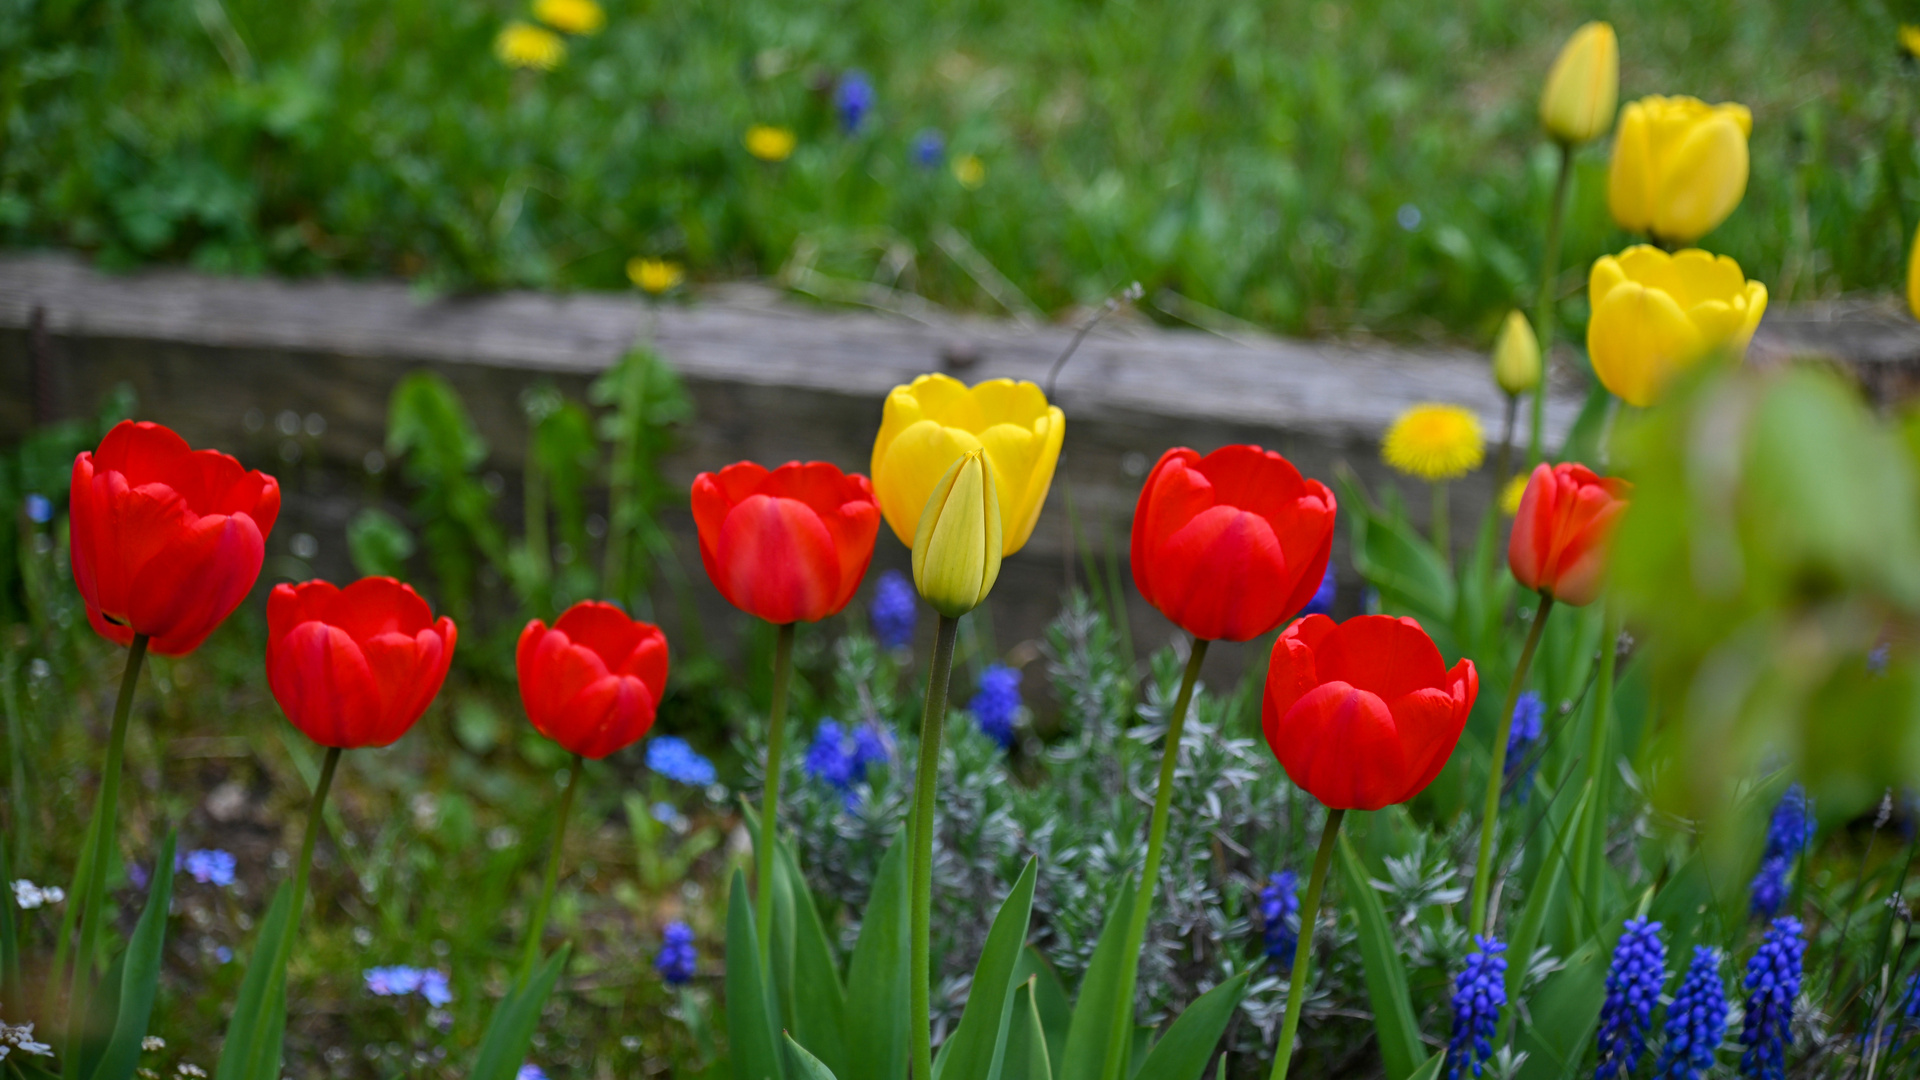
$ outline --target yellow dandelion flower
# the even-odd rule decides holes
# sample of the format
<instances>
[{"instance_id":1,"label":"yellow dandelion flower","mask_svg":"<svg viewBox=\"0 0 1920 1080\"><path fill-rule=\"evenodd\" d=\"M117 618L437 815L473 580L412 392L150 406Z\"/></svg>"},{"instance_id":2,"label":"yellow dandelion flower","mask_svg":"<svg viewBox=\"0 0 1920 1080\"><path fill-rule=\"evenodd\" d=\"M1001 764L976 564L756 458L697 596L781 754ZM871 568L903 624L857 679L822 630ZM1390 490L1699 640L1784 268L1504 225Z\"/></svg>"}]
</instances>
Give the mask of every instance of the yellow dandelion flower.
<instances>
[{"instance_id":1,"label":"yellow dandelion flower","mask_svg":"<svg viewBox=\"0 0 1920 1080\"><path fill-rule=\"evenodd\" d=\"M565 43L558 35L547 29L520 21L513 21L503 28L495 42L495 52L499 59L508 66L518 68L530 68L549 71L559 66L565 56Z\"/></svg>"},{"instance_id":2,"label":"yellow dandelion flower","mask_svg":"<svg viewBox=\"0 0 1920 1080\"><path fill-rule=\"evenodd\" d=\"M627 275L635 285L650 294L661 294L681 285L685 278L684 268L677 262L636 257L628 261L626 268Z\"/></svg>"},{"instance_id":3,"label":"yellow dandelion flower","mask_svg":"<svg viewBox=\"0 0 1920 1080\"><path fill-rule=\"evenodd\" d=\"M604 11L596 0L535 0L533 12L536 19L561 32L578 35L590 35L603 28L605 21Z\"/></svg>"},{"instance_id":4,"label":"yellow dandelion flower","mask_svg":"<svg viewBox=\"0 0 1920 1080\"><path fill-rule=\"evenodd\" d=\"M984 184L986 177L986 167L980 158L973 154L965 154L954 159L952 169L954 176L962 186L970 190L977 189Z\"/></svg>"},{"instance_id":5,"label":"yellow dandelion flower","mask_svg":"<svg viewBox=\"0 0 1920 1080\"><path fill-rule=\"evenodd\" d=\"M1459 406L1438 404L1420 404L1408 409L1388 429L1382 445L1383 458L1392 467L1402 472L1431 481L1455 479L1479 467L1484 459L1483 437L1478 419L1472 412Z\"/></svg>"},{"instance_id":6,"label":"yellow dandelion flower","mask_svg":"<svg viewBox=\"0 0 1920 1080\"><path fill-rule=\"evenodd\" d=\"M756 124L748 128L744 138L746 148L753 156L763 161L778 162L786 160L792 153L796 144L796 136L791 130L783 127Z\"/></svg>"},{"instance_id":7,"label":"yellow dandelion flower","mask_svg":"<svg viewBox=\"0 0 1920 1080\"><path fill-rule=\"evenodd\" d=\"M1901 48L1911 56L1920 57L1920 26L1909 24L1903 24L1898 29L1898 40Z\"/></svg>"},{"instance_id":8,"label":"yellow dandelion flower","mask_svg":"<svg viewBox=\"0 0 1920 1080\"><path fill-rule=\"evenodd\" d=\"M1512 517L1518 513L1530 474L1523 472L1510 478L1500 496L1500 507L1505 516Z\"/></svg>"}]
</instances>

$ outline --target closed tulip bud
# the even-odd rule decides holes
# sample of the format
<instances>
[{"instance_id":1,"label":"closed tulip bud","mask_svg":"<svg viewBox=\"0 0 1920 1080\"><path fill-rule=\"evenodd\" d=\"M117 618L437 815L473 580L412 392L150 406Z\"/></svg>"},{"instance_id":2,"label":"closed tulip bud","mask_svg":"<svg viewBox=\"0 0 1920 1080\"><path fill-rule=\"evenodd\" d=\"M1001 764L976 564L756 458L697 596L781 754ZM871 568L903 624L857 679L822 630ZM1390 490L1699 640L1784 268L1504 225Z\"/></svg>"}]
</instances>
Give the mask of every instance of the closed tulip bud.
<instances>
[{"instance_id":1,"label":"closed tulip bud","mask_svg":"<svg viewBox=\"0 0 1920 1080\"><path fill-rule=\"evenodd\" d=\"M1748 140L1752 124L1750 110L1739 104L1709 105L1695 98L1651 96L1628 104L1622 112L1610 162L1608 196L1610 212L1621 228L1649 235L1669 245L1689 244L1722 223L1741 202L1749 174Z\"/></svg>"},{"instance_id":2,"label":"closed tulip bud","mask_svg":"<svg viewBox=\"0 0 1920 1080\"><path fill-rule=\"evenodd\" d=\"M1509 395L1517 395L1531 391L1539 385L1542 377L1542 359L1539 343L1530 322L1522 312L1514 309L1506 318L1496 341L1493 354L1493 369L1497 384Z\"/></svg>"},{"instance_id":3,"label":"closed tulip bud","mask_svg":"<svg viewBox=\"0 0 1920 1080\"><path fill-rule=\"evenodd\" d=\"M516 668L523 705L535 729L570 751L597 761L635 742L651 729L666 686L669 666L667 641L657 626L630 618L612 604L584 600L570 608L550 627L537 618L525 626L516 651Z\"/></svg>"},{"instance_id":4,"label":"closed tulip bud","mask_svg":"<svg viewBox=\"0 0 1920 1080\"><path fill-rule=\"evenodd\" d=\"M940 614L956 618L978 606L987 597L1001 569L1003 536L1002 521L993 471L982 450L971 450L954 463L938 481L919 518L912 559L915 584L921 596Z\"/></svg>"},{"instance_id":5,"label":"closed tulip bud","mask_svg":"<svg viewBox=\"0 0 1920 1080\"><path fill-rule=\"evenodd\" d=\"M1739 265L1730 258L1692 249L1672 254L1641 244L1595 262L1590 273L1589 296L1591 311L1587 334L1588 352L1596 375L1608 390L1633 406L1651 405L1677 373L1716 353L1742 356L1765 310L1768 292L1762 283L1746 280Z\"/></svg>"},{"instance_id":6,"label":"closed tulip bud","mask_svg":"<svg viewBox=\"0 0 1920 1080\"><path fill-rule=\"evenodd\" d=\"M448 617L434 618L426 602L406 585L389 578L367 577L343 589L324 581L276 585L268 599L267 673L270 691L292 723L318 744L341 749L388 746L411 728L439 692L449 668L457 637L456 627Z\"/></svg>"},{"instance_id":7,"label":"closed tulip bud","mask_svg":"<svg viewBox=\"0 0 1920 1080\"><path fill-rule=\"evenodd\" d=\"M1520 585L1551 595L1556 601L1576 605L1590 604L1598 595L1609 541L1627 505L1632 486L1622 479L1600 477L1582 465L1568 462L1553 466L1539 464L1526 482L1509 543L1509 568Z\"/></svg>"},{"instance_id":8,"label":"closed tulip bud","mask_svg":"<svg viewBox=\"0 0 1920 1080\"><path fill-rule=\"evenodd\" d=\"M1566 43L1549 72L1540 103L1540 123L1555 140L1570 146L1588 142L1604 134L1611 127L1617 102L1619 72L1617 39L1612 26L1599 20L1580 27Z\"/></svg>"}]
</instances>

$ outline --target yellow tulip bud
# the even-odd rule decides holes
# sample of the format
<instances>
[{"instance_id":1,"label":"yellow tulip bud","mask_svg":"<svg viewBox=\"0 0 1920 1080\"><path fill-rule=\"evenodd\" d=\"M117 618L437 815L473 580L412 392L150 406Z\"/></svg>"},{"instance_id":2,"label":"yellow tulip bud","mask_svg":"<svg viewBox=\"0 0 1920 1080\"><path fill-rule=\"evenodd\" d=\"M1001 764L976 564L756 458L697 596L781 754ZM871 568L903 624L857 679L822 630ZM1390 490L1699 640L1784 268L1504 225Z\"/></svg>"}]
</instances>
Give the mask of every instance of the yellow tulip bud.
<instances>
[{"instance_id":1,"label":"yellow tulip bud","mask_svg":"<svg viewBox=\"0 0 1920 1080\"><path fill-rule=\"evenodd\" d=\"M1907 294L1910 310L1916 318L1920 320L1920 232L1917 231L1909 259L1907 285Z\"/></svg>"},{"instance_id":2,"label":"yellow tulip bud","mask_svg":"<svg viewBox=\"0 0 1920 1080\"><path fill-rule=\"evenodd\" d=\"M1630 404L1643 407L1655 402L1673 376L1715 353L1742 355L1765 310L1768 292L1762 283L1747 280L1735 260L1694 249L1671 254L1640 244L1614 256L1604 256L1593 264L1589 282L1590 318L1586 341L1594 372L1609 391Z\"/></svg>"},{"instance_id":3,"label":"yellow tulip bud","mask_svg":"<svg viewBox=\"0 0 1920 1080\"><path fill-rule=\"evenodd\" d=\"M921 513L913 546L912 565L916 590L940 614L955 618L977 607L986 598L998 576L1002 561L1002 518L992 470L982 449L967 452L941 476Z\"/></svg>"},{"instance_id":4,"label":"yellow tulip bud","mask_svg":"<svg viewBox=\"0 0 1920 1080\"><path fill-rule=\"evenodd\" d=\"M1540 100L1540 119L1544 128L1557 141L1571 146L1588 142L1604 134L1612 125L1617 102L1619 71L1617 40L1612 26L1596 20L1579 28L1561 50L1550 71Z\"/></svg>"},{"instance_id":5,"label":"yellow tulip bud","mask_svg":"<svg viewBox=\"0 0 1920 1080\"><path fill-rule=\"evenodd\" d=\"M1722 223L1741 202L1748 178L1751 113L1739 104L1709 105L1695 98L1651 96L1628 104L1621 115L1609 169L1608 198L1611 215L1622 228L1646 234L1669 245L1690 243Z\"/></svg>"},{"instance_id":6,"label":"yellow tulip bud","mask_svg":"<svg viewBox=\"0 0 1920 1080\"><path fill-rule=\"evenodd\" d=\"M918 533L921 514L938 480L964 452L981 449L992 469L1004 527L1002 556L1015 554L1030 539L1049 490L1064 437L1064 416L1033 383L999 379L985 381L971 388L945 375L931 373L890 391L873 451L870 476L885 519L903 543L911 544Z\"/></svg>"},{"instance_id":7,"label":"yellow tulip bud","mask_svg":"<svg viewBox=\"0 0 1920 1080\"><path fill-rule=\"evenodd\" d=\"M1532 390L1540 384L1542 373L1542 357L1538 340L1528 319L1522 312L1513 309L1504 321L1493 350L1493 368L1496 381L1503 391L1510 395L1518 395Z\"/></svg>"}]
</instances>

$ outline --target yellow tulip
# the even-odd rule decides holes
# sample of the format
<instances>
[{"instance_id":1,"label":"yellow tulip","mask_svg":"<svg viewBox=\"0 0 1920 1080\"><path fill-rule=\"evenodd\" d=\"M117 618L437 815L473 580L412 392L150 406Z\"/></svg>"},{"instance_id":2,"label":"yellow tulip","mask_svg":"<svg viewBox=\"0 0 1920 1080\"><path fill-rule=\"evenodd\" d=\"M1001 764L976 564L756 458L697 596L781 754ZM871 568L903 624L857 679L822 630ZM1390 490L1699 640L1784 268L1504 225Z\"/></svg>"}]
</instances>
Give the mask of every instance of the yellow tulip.
<instances>
[{"instance_id":1,"label":"yellow tulip","mask_svg":"<svg viewBox=\"0 0 1920 1080\"><path fill-rule=\"evenodd\" d=\"M984 602L996 580L1002 563L1002 519L993 474L983 449L968 450L939 478L920 515L912 553L913 580L920 595L940 614L957 618Z\"/></svg>"},{"instance_id":2,"label":"yellow tulip","mask_svg":"<svg viewBox=\"0 0 1920 1080\"><path fill-rule=\"evenodd\" d=\"M1496 382L1508 395L1518 395L1532 390L1540 384L1542 373L1542 360L1539 342L1527 317L1520 311L1513 309L1505 320L1494 347L1493 366Z\"/></svg>"},{"instance_id":3,"label":"yellow tulip","mask_svg":"<svg viewBox=\"0 0 1920 1080\"><path fill-rule=\"evenodd\" d=\"M1748 139L1751 132L1751 114L1745 106L1734 104L1709 105L1695 98L1650 96L1628 104L1622 112L1611 159L1608 187L1609 208L1616 222L1627 230L1643 233L1669 245L1691 243L1724 221L1741 201L1749 175Z\"/></svg>"},{"instance_id":4,"label":"yellow tulip","mask_svg":"<svg viewBox=\"0 0 1920 1080\"><path fill-rule=\"evenodd\" d=\"M1916 318L1920 320L1920 232L1917 231L1909 259L1907 285L1907 294L1910 310Z\"/></svg>"},{"instance_id":5,"label":"yellow tulip","mask_svg":"<svg viewBox=\"0 0 1920 1080\"><path fill-rule=\"evenodd\" d=\"M918 533L923 509L941 476L967 451L983 450L991 469L1004 529L1002 555L1013 555L1030 539L1050 487L1064 437L1064 417L1060 409L1049 405L1038 385L997 378L970 388L943 374L929 374L890 391L872 456L871 478L885 518L901 541L910 545Z\"/></svg>"},{"instance_id":6,"label":"yellow tulip","mask_svg":"<svg viewBox=\"0 0 1920 1080\"><path fill-rule=\"evenodd\" d=\"M1603 256L1591 267L1589 286L1591 313L1586 342L1595 373L1608 390L1630 404L1643 407L1655 402L1673 376L1715 353L1742 355L1765 310L1768 292L1762 283L1746 280L1740 266L1731 258L1691 249L1670 255L1651 246L1637 244L1616 256Z\"/></svg>"},{"instance_id":7,"label":"yellow tulip","mask_svg":"<svg viewBox=\"0 0 1920 1080\"><path fill-rule=\"evenodd\" d=\"M1540 101L1540 121L1551 137L1564 144L1579 145L1603 135L1612 125L1617 102L1619 71L1617 40L1613 28L1607 22L1594 21L1581 26L1570 38L1551 67Z\"/></svg>"}]
</instances>

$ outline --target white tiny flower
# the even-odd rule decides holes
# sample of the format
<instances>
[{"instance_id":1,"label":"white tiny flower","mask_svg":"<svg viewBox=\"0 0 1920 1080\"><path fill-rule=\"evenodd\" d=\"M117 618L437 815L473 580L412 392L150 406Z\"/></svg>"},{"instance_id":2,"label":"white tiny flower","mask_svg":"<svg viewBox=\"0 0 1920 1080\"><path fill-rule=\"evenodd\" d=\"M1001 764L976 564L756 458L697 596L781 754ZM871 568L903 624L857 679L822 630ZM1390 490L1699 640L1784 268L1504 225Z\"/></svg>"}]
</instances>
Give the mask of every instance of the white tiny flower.
<instances>
[{"instance_id":1,"label":"white tiny flower","mask_svg":"<svg viewBox=\"0 0 1920 1080\"><path fill-rule=\"evenodd\" d=\"M23 910L34 910L47 901L44 892L28 879L19 879L11 882L17 906Z\"/></svg>"},{"instance_id":2,"label":"white tiny flower","mask_svg":"<svg viewBox=\"0 0 1920 1080\"><path fill-rule=\"evenodd\" d=\"M144 1036L141 1045L143 1051L151 1052L160 1050L165 1048L166 1044L164 1038L154 1035Z\"/></svg>"},{"instance_id":3,"label":"white tiny flower","mask_svg":"<svg viewBox=\"0 0 1920 1080\"><path fill-rule=\"evenodd\" d=\"M205 1078L207 1075L205 1071L199 1067L190 1063L183 1062L177 1066L176 1073L181 1076L196 1078Z\"/></svg>"}]
</instances>

